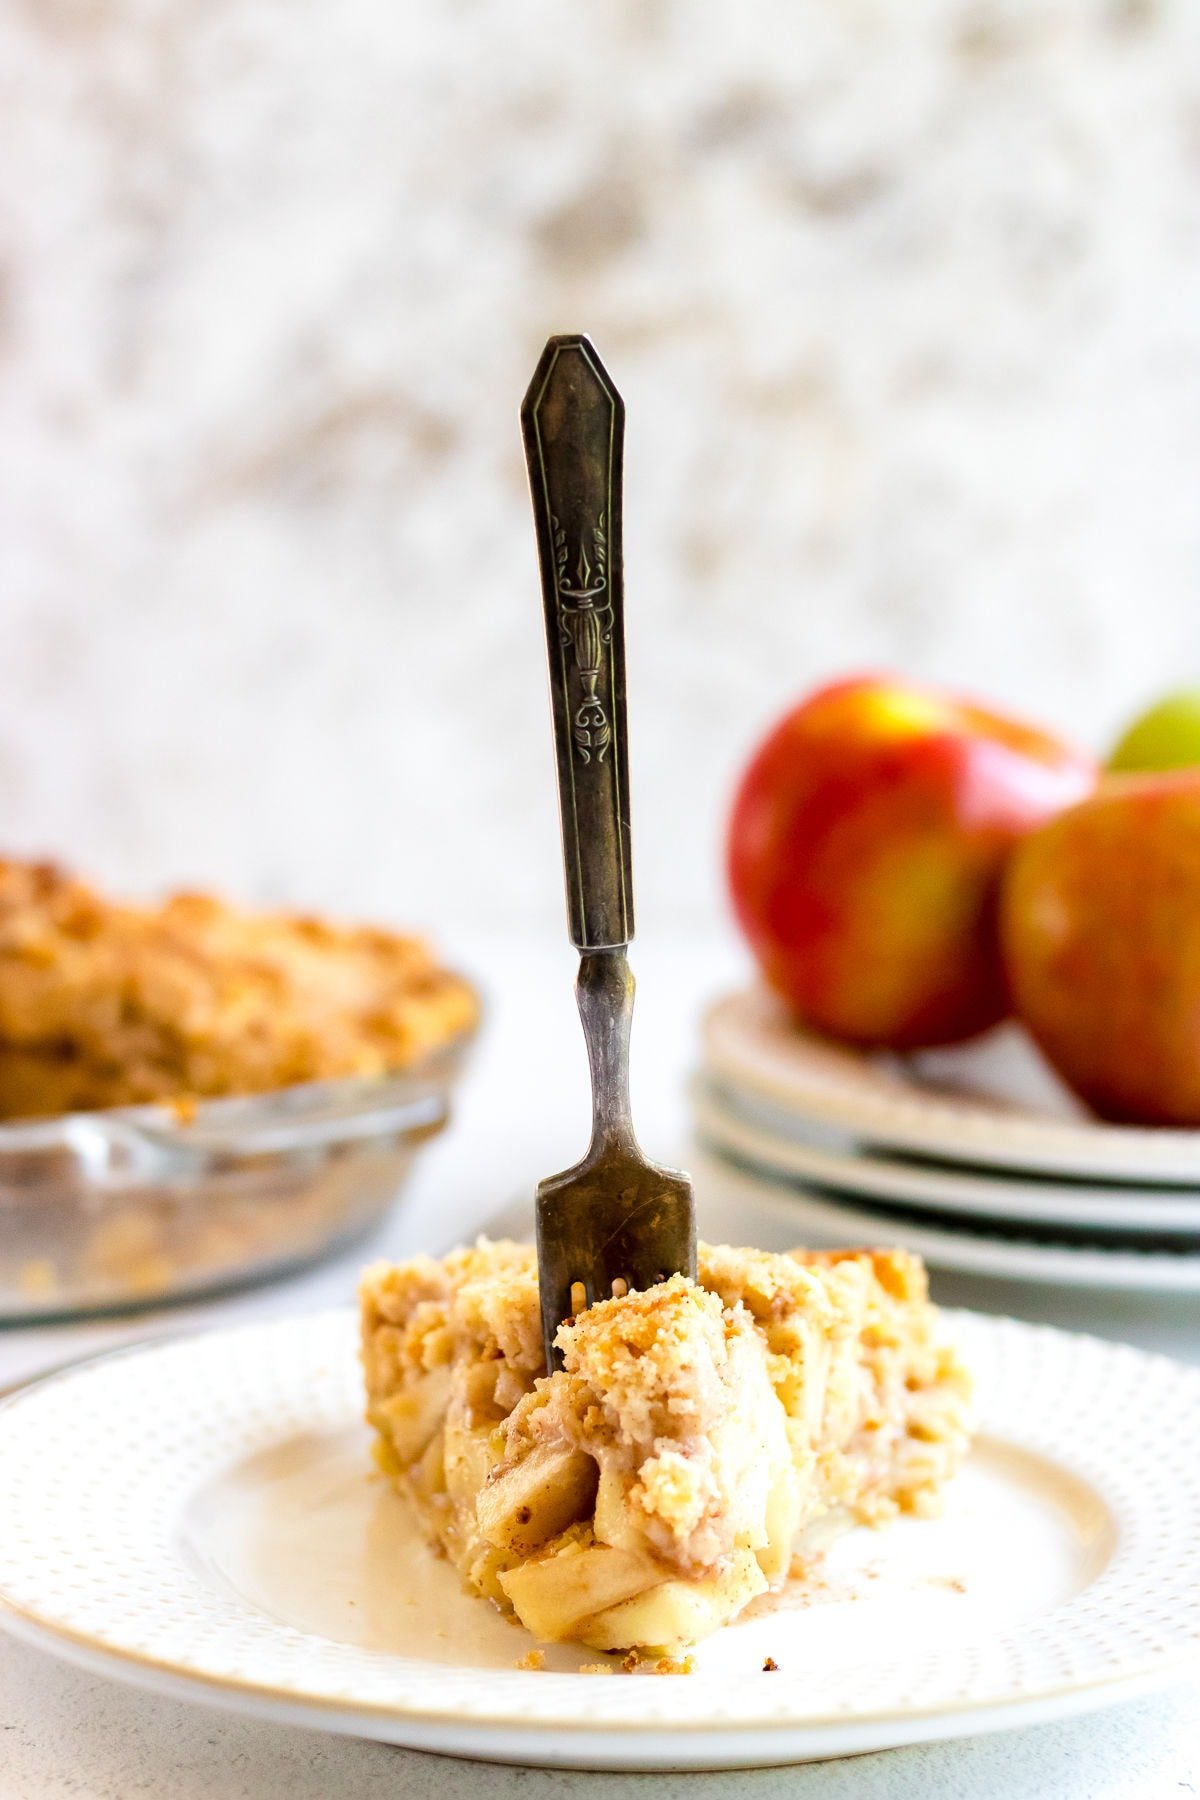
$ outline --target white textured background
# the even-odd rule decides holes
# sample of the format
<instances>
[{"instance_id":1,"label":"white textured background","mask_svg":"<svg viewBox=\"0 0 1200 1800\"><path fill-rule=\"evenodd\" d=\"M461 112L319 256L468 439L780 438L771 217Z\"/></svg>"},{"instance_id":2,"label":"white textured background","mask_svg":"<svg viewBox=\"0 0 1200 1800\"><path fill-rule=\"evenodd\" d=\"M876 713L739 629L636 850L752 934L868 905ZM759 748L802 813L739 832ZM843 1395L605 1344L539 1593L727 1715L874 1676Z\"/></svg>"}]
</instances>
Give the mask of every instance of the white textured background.
<instances>
[{"instance_id":1,"label":"white textured background","mask_svg":"<svg viewBox=\"0 0 1200 1800\"><path fill-rule=\"evenodd\" d=\"M637 862L643 931L719 908L718 823L738 760L770 714L817 677L867 662L966 684L1098 742L1162 684L1200 672L1200 5L1170 0L710 0L4 0L0 12L0 578L0 841L53 852L131 888L184 880L423 922L561 920L541 625L515 407L548 330L589 328L628 398L627 563Z\"/></svg>"}]
</instances>

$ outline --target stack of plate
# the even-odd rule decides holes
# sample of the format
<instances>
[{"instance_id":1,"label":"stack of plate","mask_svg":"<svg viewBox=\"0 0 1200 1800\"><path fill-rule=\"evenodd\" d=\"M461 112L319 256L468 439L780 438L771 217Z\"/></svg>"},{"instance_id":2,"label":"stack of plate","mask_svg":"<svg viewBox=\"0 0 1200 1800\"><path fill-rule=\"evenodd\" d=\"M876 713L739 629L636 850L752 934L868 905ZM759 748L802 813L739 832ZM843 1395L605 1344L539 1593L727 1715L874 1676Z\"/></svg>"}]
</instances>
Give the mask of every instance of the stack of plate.
<instances>
[{"instance_id":1,"label":"stack of plate","mask_svg":"<svg viewBox=\"0 0 1200 1800\"><path fill-rule=\"evenodd\" d=\"M695 1126L706 1177L730 1202L785 1212L793 1240L813 1243L903 1242L935 1266L976 1274L1096 1287L1200 1292L1200 1131L1137 1128L1096 1122L1058 1084L1021 1033L1007 1028L969 1046L904 1058L865 1054L830 1044L800 1031L780 1003L759 989L722 998L707 1013L703 1028L704 1061L693 1090Z\"/></svg>"}]
</instances>

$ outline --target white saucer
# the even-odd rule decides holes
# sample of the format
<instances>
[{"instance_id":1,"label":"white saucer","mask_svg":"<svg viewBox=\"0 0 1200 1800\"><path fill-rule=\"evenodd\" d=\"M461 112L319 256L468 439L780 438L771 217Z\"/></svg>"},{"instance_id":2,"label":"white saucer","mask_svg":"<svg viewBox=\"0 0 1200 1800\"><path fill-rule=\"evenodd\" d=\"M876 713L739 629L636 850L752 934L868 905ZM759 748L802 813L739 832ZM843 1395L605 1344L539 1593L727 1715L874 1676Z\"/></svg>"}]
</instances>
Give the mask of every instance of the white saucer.
<instances>
[{"instance_id":1,"label":"white saucer","mask_svg":"<svg viewBox=\"0 0 1200 1800\"><path fill-rule=\"evenodd\" d=\"M963 1047L905 1059L867 1054L826 1042L802 1031L779 999L757 987L725 997L709 1008L702 1025L705 1062L723 1081L754 1095L792 1118L832 1126L864 1141L958 1163L1136 1183L1200 1185L1200 1131L1111 1125L1092 1120L1057 1082L1023 1034L1013 1027Z\"/></svg>"},{"instance_id":2,"label":"white saucer","mask_svg":"<svg viewBox=\"0 0 1200 1800\"><path fill-rule=\"evenodd\" d=\"M429 1555L404 1504L368 1468L353 1317L341 1312L251 1326L118 1354L50 1378L0 1408L0 1625L71 1661L146 1687L271 1719L445 1752L557 1766L638 1769L720 1768L803 1760L1005 1728L1087 1709L1186 1675L1200 1657L1200 1372L1117 1345L967 1313L946 1319L977 1376L981 1437L940 1518L851 1533L837 1542L818 1571L770 1612L736 1623L700 1647L692 1676L579 1673L596 1654L557 1645L540 1673L517 1668L531 1643Z\"/></svg>"},{"instance_id":3,"label":"white saucer","mask_svg":"<svg viewBox=\"0 0 1200 1800\"><path fill-rule=\"evenodd\" d=\"M887 1156L885 1152L868 1152L770 1108L701 1074L692 1081L693 1120L702 1142L771 1176L930 1212L991 1221L1002 1220L1077 1231L1102 1230L1129 1236L1193 1235L1200 1254L1200 1193L1162 1186L1140 1189L1121 1184L1094 1184L1044 1177L1032 1177Z\"/></svg>"},{"instance_id":4,"label":"white saucer","mask_svg":"<svg viewBox=\"0 0 1200 1800\"><path fill-rule=\"evenodd\" d=\"M821 1247L861 1244L902 1246L921 1256L930 1267L996 1278L1091 1289L1168 1294L1200 1294L1200 1252L1123 1248L988 1234L984 1222L953 1226L946 1220L926 1222L885 1205L816 1194L801 1184L733 1162L718 1151L699 1144L688 1160L698 1191L723 1236L783 1250L798 1244Z\"/></svg>"}]
</instances>

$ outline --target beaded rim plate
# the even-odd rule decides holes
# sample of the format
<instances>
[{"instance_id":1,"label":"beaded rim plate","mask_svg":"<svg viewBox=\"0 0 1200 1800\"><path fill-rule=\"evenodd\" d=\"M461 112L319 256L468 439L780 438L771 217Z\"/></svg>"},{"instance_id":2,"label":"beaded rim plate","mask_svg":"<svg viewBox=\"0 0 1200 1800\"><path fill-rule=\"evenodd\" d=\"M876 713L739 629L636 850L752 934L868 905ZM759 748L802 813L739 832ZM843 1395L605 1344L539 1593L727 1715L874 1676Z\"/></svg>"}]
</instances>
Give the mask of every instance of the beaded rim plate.
<instances>
[{"instance_id":1,"label":"beaded rim plate","mask_svg":"<svg viewBox=\"0 0 1200 1800\"><path fill-rule=\"evenodd\" d=\"M531 1640L457 1585L408 1530L404 1503L367 1475L353 1317L344 1312L249 1326L120 1353L48 1378L0 1408L0 1622L16 1635L89 1667L150 1688L275 1719L441 1751L547 1765L647 1769L780 1763L997 1729L1094 1707L1185 1674L1200 1650L1200 1372L1128 1347L964 1312L946 1319L977 1375L981 1437L940 1518L845 1534L795 1603L731 1626L701 1647L689 1677L583 1673L579 1647L556 1646L542 1671L516 1667Z\"/></svg>"},{"instance_id":2,"label":"beaded rim plate","mask_svg":"<svg viewBox=\"0 0 1200 1800\"><path fill-rule=\"evenodd\" d=\"M876 1056L816 1038L799 1027L778 998L758 986L725 996L708 1009L701 1028L707 1066L724 1081L774 1108L781 1130L789 1121L830 1126L862 1140L957 1164L1134 1183L1200 1184L1200 1131L1115 1125L1092 1120L1059 1086L1016 1030L955 1048L911 1058Z\"/></svg>"}]
</instances>

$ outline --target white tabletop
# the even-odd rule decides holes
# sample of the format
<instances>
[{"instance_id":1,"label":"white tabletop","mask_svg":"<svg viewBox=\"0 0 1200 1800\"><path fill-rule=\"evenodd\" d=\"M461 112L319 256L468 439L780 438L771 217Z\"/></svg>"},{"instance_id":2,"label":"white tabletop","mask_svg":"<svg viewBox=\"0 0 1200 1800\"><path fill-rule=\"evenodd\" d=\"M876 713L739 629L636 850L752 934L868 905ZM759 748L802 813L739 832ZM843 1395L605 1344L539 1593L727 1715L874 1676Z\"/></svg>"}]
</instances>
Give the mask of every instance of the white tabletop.
<instances>
[{"instance_id":1,"label":"white tabletop","mask_svg":"<svg viewBox=\"0 0 1200 1800\"><path fill-rule=\"evenodd\" d=\"M503 1770L232 1718L214 1709L173 1703L79 1673L0 1637L0 1800L268 1800L337 1795L339 1800L454 1799L483 1789L500 1799L632 1794L652 1784L656 1800L699 1796L922 1796L922 1800L1038 1797L1139 1800L1200 1791L1200 1686L1187 1686L1062 1724L788 1770L649 1777ZM372 1241L313 1274L217 1303L97 1325L0 1332L0 1388L68 1358L137 1337L351 1299L359 1266L371 1256L443 1249L530 1193L537 1177L573 1160L587 1136L586 1067L570 992L572 965L567 947L511 941L475 944L471 966L490 969L488 1029L463 1088L452 1131L428 1149L394 1215ZM709 940L661 945L649 929L634 958L641 982L634 1038L634 1108L646 1148L663 1160L687 1160L687 1128L683 1078L694 1055L696 1015L707 996L744 973L732 944ZM946 1277L934 1283L943 1302L1022 1314L1125 1339L1200 1362L1200 1311L1194 1301L1172 1305ZM700 1225L705 1230L706 1197L700 1193Z\"/></svg>"}]
</instances>

